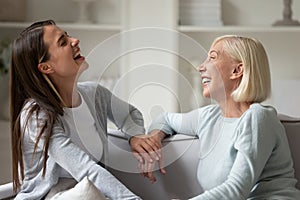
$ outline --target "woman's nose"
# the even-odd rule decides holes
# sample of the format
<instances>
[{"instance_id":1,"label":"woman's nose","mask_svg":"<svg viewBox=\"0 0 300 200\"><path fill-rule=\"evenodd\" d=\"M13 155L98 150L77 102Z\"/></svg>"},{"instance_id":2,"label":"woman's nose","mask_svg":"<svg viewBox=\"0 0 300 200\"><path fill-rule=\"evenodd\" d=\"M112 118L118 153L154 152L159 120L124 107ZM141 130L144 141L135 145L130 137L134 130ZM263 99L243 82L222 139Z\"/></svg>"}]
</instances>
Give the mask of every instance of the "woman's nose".
<instances>
[{"instance_id":1,"label":"woman's nose","mask_svg":"<svg viewBox=\"0 0 300 200\"><path fill-rule=\"evenodd\" d=\"M76 47L80 42L79 39L73 38L71 38L72 42L71 40L71 45L72 47Z\"/></svg>"},{"instance_id":2,"label":"woman's nose","mask_svg":"<svg viewBox=\"0 0 300 200\"><path fill-rule=\"evenodd\" d=\"M202 64L201 64L197 67L197 71L201 73L204 71L205 71L205 66L203 62Z\"/></svg>"}]
</instances>

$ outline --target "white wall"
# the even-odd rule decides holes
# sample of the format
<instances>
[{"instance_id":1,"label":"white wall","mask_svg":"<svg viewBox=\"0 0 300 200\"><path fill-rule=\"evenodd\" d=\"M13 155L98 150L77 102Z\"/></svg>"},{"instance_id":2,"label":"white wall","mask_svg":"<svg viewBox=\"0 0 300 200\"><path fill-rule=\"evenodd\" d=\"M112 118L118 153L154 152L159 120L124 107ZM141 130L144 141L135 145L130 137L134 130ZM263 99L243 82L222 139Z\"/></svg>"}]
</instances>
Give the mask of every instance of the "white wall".
<instances>
[{"instance_id":1,"label":"white wall","mask_svg":"<svg viewBox=\"0 0 300 200\"><path fill-rule=\"evenodd\" d=\"M121 97L136 106L143 114L146 126L151 122L152 118L162 111L177 111L177 81L176 76L172 72L176 71L177 66L177 62L173 54L166 52L175 50L177 46L177 38L170 29L175 29L177 26L178 17L176 0L127 0L124 5L123 26L127 32L123 33L122 45L124 52L127 52L126 59L120 69L122 75L120 81L121 88L119 89ZM146 27L162 27L160 28L148 28Z\"/></svg>"}]
</instances>

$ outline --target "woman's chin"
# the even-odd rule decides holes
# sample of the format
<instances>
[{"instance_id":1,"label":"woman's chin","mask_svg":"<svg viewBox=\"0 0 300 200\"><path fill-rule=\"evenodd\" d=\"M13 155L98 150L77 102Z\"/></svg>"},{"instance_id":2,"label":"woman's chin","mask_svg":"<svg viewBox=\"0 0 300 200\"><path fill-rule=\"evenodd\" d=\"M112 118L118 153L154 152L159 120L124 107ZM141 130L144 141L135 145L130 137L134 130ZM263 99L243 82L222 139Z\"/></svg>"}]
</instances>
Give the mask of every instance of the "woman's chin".
<instances>
[{"instance_id":1,"label":"woman's chin","mask_svg":"<svg viewBox=\"0 0 300 200\"><path fill-rule=\"evenodd\" d=\"M85 60L80 66L78 71L79 75L83 73L83 72L89 68L89 65Z\"/></svg>"},{"instance_id":2,"label":"woman's chin","mask_svg":"<svg viewBox=\"0 0 300 200\"><path fill-rule=\"evenodd\" d=\"M208 98L210 98L210 93L209 92L204 90L203 93L203 97Z\"/></svg>"},{"instance_id":3,"label":"woman's chin","mask_svg":"<svg viewBox=\"0 0 300 200\"><path fill-rule=\"evenodd\" d=\"M84 60L84 61L80 66L80 70L83 71L84 71L89 68L89 64Z\"/></svg>"},{"instance_id":4,"label":"woman's chin","mask_svg":"<svg viewBox=\"0 0 300 200\"><path fill-rule=\"evenodd\" d=\"M89 66L90 65L86 62L85 62L81 64L78 70L77 75L77 80L83 73L83 72L87 70Z\"/></svg>"}]
</instances>

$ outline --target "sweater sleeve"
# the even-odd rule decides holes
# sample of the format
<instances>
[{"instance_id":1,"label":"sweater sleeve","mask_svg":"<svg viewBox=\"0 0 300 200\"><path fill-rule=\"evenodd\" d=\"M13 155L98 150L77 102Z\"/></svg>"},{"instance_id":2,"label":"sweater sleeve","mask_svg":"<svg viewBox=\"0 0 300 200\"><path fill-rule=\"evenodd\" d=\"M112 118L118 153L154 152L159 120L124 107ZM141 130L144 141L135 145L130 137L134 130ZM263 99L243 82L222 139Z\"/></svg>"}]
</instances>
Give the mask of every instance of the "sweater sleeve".
<instances>
[{"instance_id":1,"label":"sweater sleeve","mask_svg":"<svg viewBox=\"0 0 300 200\"><path fill-rule=\"evenodd\" d=\"M199 112L199 110L194 110L188 113L167 113L167 112L160 115L153 121L149 128L149 132L153 130L157 129L162 131L168 135L181 134L196 136L196 130L198 126Z\"/></svg>"},{"instance_id":2,"label":"sweater sleeve","mask_svg":"<svg viewBox=\"0 0 300 200\"><path fill-rule=\"evenodd\" d=\"M92 181L94 185L108 197L112 199L117 199L121 200L126 199L140 199L128 189L124 185L105 169L92 160L90 156L73 143L64 131L59 121L54 124L54 125L50 139L48 153L48 159L55 162L71 174L73 178L79 181L87 176L91 182ZM41 111L38 116L34 115L29 118L28 125L26 131L33 142L36 142L37 134L41 129L42 125L44 125L47 121L45 116ZM44 137L41 138L38 144L38 149L43 149L44 141Z\"/></svg>"},{"instance_id":3,"label":"sweater sleeve","mask_svg":"<svg viewBox=\"0 0 300 200\"><path fill-rule=\"evenodd\" d=\"M122 100L113 94L107 89L99 85L98 88L99 93L95 95L97 96L101 96L106 101L107 105L107 112L109 120L111 120L116 126L119 129L126 134L127 137L129 138L136 135L145 133L144 122L142 114L137 108L130 104Z\"/></svg>"},{"instance_id":4,"label":"sweater sleeve","mask_svg":"<svg viewBox=\"0 0 300 200\"><path fill-rule=\"evenodd\" d=\"M264 116L259 116L255 114L244 117L237 131L237 135L234 143L234 147L237 152L235 160L226 181L219 185L191 199L194 200L203 200L226 199L239 200L248 198L251 191L257 182L268 160L269 159L276 144L276 139L272 133L275 131L271 128L274 124Z\"/></svg>"}]
</instances>

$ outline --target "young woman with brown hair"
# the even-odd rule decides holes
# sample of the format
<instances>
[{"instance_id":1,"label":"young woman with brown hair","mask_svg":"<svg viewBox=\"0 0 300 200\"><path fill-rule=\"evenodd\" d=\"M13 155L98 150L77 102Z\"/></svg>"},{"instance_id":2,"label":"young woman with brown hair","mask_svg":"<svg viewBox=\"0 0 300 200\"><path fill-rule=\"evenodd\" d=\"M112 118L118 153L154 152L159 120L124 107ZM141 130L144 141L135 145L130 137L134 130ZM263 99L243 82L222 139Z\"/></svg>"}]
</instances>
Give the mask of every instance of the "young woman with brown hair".
<instances>
[{"instance_id":1,"label":"young woman with brown hair","mask_svg":"<svg viewBox=\"0 0 300 200\"><path fill-rule=\"evenodd\" d=\"M78 182L86 177L106 196L111 199L140 199L103 167L106 163L107 147L107 118L127 135L132 149L136 156L148 151L156 151L161 145L160 140L155 137L148 141L142 137L134 137L140 134L144 134L143 119L141 113L131 105L119 99L106 89L97 83L88 82L78 83L78 78L82 71L89 67L84 58L80 53L79 40L68 35L51 20L47 20L34 23L23 31L14 41L11 63L11 129L14 189L18 192L16 199L43 199L54 185L58 183L61 178L73 178ZM99 146L92 154L87 147L81 140L79 134L91 137L98 138ZM72 116L73 112L79 114L81 122L75 124Z\"/></svg>"}]
</instances>

